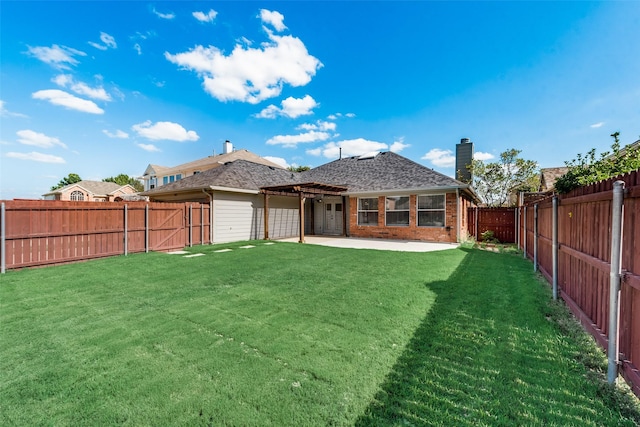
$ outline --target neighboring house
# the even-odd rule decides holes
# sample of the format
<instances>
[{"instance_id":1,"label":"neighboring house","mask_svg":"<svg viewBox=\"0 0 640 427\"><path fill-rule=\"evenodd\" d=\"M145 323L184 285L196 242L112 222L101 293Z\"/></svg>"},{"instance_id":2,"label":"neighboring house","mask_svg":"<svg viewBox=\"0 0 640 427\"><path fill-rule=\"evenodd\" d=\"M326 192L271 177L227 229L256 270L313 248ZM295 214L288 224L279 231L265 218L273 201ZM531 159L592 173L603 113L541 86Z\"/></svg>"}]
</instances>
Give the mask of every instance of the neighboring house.
<instances>
[{"instance_id":1,"label":"neighboring house","mask_svg":"<svg viewBox=\"0 0 640 427\"><path fill-rule=\"evenodd\" d=\"M85 201L100 202L115 201L116 198L124 199L129 195L137 193L135 188L128 184L123 186L112 182L93 181L87 180L83 180L76 183L68 185L43 195L43 199L48 200Z\"/></svg>"},{"instance_id":2,"label":"neighboring house","mask_svg":"<svg viewBox=\"0 0 640 427\"><path fill-rule=\"evenodd\" d=\"M243 240L300 236L304 241L304 234L372 237L447 242L464 241L467 237L467 208L479 201L470 186L423 166L392 152L382 152L356 157L343 158L304 172L297 173L275 167L243 160L236 160L187 178L143 193L153 201L205 201L211 204L212 242L216 243Z\"/></svg>"},{"instance_id":3,"label":"neighboring house","mask_svg":"<svg viewBox=\"0 0 640 427\"><path fill-rule=\"evenodd\" d=\"M141 178L144 184L144 191L148 191L161 186L166 185L219 166L225 163L236 160L245 160L278 168L283 169L283 167L244 149L234 151L231 142L226 141L223 146L223 153L219 155L210 156L173 167L169 167L149 164Z\"/></svg>"},{"instance_id":4,"label":"neighboring house","mask_svg":"<svg viewBox=\"0 0 640 427\"><path fill-rule=\"evenodd\" d=\"M544 168L540 170L540 184L538 190L540 192L546 193L547 192L553 192L556 180L568 172L569 168L567 167L556 167L554 168Z\"/></svg>"}]
</instances>

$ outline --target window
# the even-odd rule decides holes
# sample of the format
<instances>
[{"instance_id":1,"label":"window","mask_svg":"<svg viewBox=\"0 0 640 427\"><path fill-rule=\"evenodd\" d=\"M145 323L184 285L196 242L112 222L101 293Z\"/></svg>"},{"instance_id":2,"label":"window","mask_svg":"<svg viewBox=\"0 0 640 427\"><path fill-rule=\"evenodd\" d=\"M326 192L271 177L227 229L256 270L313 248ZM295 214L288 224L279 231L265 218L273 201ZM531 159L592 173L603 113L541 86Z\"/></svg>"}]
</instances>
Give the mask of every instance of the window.
<instances>
[{"instance_id":1,"label":"window","mask_svg":"<svg viewBox=\"0 0 640 427\"><path fill-rule=\"evenodd\" d=\"M409 226L409 220L410 200L409 196L391 196L386 198L386 226Z\"/></svg>"},{"instance_id":2,"label":"window","mask_svg":"<svg viewBox=\"0 0 640 427\"><path fill-rule=\"evenodd\" d=\"M168 176L164 176L163 179L163 185L165 185L169 183L168 178L169 180Z\"/></svg>"},{"instance_id":3,"label":"window","mask_svg":"<svg viewBox=\"0 0 640 427\"><path fill-rule=\"evenodd\" d=\"M182 179L182 174L177 174L176 177L176 181Z\"/></svg>"},{"instance_id":4,"label":"window","mask_svg":"<svg viewBox=\"0 0 640 427\"><path fill-rule=\"evenodd\" d=\"M81 191L75 190L77 191L73 191L70 195L70 200L73 201L84 201L84 195Z\"/></svg>"},{"instance_id":5,"label":"window","mask_svg":"<svg viewBox=\"0 0 640 427\"><path fill-rule=\"evenodd\" d=\"M418 196L417 216L418 226L433 227L444 227L445 223L445 197L444 193L439 195L422 195Z\"/></svg>"},{"instance_id":6,"label":"window","mask_svg":"<svg viewBox=\"0 0 640 427\"><path fill-rule=\"evenodd\" d=\"M378 226L378 198L358 198L358 225L373 226Z\"/></svg>"}]
</instances>

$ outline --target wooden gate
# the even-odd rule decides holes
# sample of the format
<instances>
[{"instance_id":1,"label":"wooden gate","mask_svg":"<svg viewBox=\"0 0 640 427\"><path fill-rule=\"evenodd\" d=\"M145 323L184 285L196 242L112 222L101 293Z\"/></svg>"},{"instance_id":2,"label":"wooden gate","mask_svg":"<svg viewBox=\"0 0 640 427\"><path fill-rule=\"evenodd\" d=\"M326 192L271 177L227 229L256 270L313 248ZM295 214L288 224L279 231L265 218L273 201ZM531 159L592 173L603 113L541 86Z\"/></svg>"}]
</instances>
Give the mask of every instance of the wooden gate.
<instances>
[{"instance_id":1,"label":"wooden gate","mask_svg":"<svg viewBox=\"0 0 640 427\"><path fill-rule=\"evenodd\" d=\"M481 235L486 231L490 230L494 232L494 237L503 243L515 243L516 239L516 208L468 208L468 231L477 241L481 241Z\"/></svg>"}]
</instances>

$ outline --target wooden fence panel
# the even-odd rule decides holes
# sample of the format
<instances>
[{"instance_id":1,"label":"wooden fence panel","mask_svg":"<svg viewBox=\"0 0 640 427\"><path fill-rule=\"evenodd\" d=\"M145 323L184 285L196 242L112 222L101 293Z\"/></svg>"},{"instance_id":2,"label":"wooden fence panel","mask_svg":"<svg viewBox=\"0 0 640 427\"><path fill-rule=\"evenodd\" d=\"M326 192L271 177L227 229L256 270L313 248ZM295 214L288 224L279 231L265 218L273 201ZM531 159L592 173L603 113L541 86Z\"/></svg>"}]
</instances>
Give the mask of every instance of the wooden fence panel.
<instances>
[{"instance_id":1,"label":"wooden fence panel","mask_svg":"<svg viewBox=\"0 0 640 427\"><path fill-rule=\"evenodd\" d=\"M514 243L516 226L515 217L515 208L468 208L467 212L468 224L468 231L470 235L474 236L477 241L481 241L481 234L486 231L490 230L494 232L494 236L502 243Z\"/></svg>"},{"instance_id":2,"label":"wooden fence panel","mask_svg":"<svg viewBox=\"0 0 640 427\"><path fill-rule=\"evenodd\" d=\"M148 203L142 202L120 203L77 202L34 200L2 201L5 205L5 245L0 250L4 252L7 269L64 263L121 254L125 254L125 235L126 233L126 253L142 252L146 250L165 251L184 248L188 243L188 205L198 214L193 219L193 244L205 244L210 242L210 212L208 204L192 203ZM127 227L125 232L125 214Z\"/></svg>"},{"instance_id":3,"label":"wooden fence panel","mask_svg":"<svg viewBox=\"0 0 640 427\"><path fill-rule=\"evenodd\" d=\"M640 397L640 375L636 367L640 365L640 222L640 170L625 175L577 189L566 195L559 197L558 216L558 285L563 299L601 345L606 348L608 337L611 235L613 183L617 180L625 181L622 260L623 278L621 286L620 307L619 349L621 356L623 376L629 381L634 392ZM548 280L552 281L552 212L547 199L538 203L538 261L541 272ZM533 214L536 201L519 209L521 220L521 238L520 247L524 248L526 235L526 255L533 259ZM523 217L526 210L526 222Z\"/></svg>"}]
</instances>

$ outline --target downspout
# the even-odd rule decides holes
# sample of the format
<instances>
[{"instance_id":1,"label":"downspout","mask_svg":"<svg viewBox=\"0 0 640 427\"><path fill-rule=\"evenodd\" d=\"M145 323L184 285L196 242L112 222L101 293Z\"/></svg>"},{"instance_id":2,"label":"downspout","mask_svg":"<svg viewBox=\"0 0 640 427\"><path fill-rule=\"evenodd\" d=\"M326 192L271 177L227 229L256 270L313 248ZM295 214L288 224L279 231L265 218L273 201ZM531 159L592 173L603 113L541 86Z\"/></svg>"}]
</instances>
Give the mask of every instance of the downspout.
<instances>
[{"instance_id":1,"label":"downspout","mask_svg":"<svg viewBox=\"0 0 640 427\"><path fill-rule=\"evenodd\" d=\"M456 240L459 244L461 241L460 235L461 229L461 214L460 197L460 193L459 188L456 188L456 203L457 213L456 218L457 216L456 233Z\"/></svg>"},{"instance_id":2,"label":"downspout","mask_svg":"<svg viewBox=\"0 0 640 427\"><path fill-rule=\"evenodd\" d=\"M206 189L202 189L202 192L207 195L209 199L210 217L210 229L209 233L210 245L213 244L213 228L214 230L213 223L213 217L214 219L213 210L213 195L206 191Z\"/></svg>"}]
</instances>

